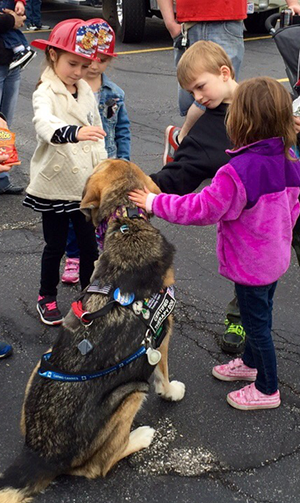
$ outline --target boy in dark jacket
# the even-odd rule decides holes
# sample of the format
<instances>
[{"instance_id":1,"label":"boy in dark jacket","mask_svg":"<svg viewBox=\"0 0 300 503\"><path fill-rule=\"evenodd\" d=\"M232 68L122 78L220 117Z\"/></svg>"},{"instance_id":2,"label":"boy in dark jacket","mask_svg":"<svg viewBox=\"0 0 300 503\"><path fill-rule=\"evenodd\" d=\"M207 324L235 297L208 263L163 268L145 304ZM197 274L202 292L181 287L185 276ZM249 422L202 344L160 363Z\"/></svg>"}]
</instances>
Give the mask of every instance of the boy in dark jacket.
<instances>
[{"instance_id":1,"label":"boy in dark jacket","mask_svg":"<svg viewBox=\"0 0 300 503\"><path fill-rule=\"evenodd\" d=\"M219 45L212 42L200 41L192 45L184 54L178 64L177 74L180 85L192 94L196 101L206 107L205 113L199 118L180 144L172 162L167 163L159 172L150 175L153 180L163 192L183 195L196 190L204 180L213 178L219 168L228 162L228 157L225 151L231 147L225 128L225 118L228 106L232 99L234 91L238 85L234 79L234 72L232 64L226 53ZM225 323L226 329L222 339L221 346L224 351L231 353L243 352L246 334L241 324L239 309L236 297L227 306Z\"/></svg>"}]
</instances>

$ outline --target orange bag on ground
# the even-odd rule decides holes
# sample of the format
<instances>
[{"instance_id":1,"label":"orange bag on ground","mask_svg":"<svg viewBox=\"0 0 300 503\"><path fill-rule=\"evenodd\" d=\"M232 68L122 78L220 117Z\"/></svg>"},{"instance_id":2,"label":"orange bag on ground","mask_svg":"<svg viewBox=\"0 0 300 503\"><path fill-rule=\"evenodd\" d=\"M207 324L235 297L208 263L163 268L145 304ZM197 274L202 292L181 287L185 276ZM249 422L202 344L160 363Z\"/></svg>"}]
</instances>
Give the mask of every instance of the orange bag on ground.
<instances>
[{"instance_id":1,"label":"orange bag on ground","mask_svg":"<svg viewBox=\"0 0 300 503\"><path fill-rule=\"evenodd\" d=\"M0 128L0 155L4 154L9 155L8 159L4 161L2 161L2 164L7 164L18 165L22 164L18 157L18 153L15 146L15 133L14 133L9 130L4 128Z\"/></svg>"}]
</instances>

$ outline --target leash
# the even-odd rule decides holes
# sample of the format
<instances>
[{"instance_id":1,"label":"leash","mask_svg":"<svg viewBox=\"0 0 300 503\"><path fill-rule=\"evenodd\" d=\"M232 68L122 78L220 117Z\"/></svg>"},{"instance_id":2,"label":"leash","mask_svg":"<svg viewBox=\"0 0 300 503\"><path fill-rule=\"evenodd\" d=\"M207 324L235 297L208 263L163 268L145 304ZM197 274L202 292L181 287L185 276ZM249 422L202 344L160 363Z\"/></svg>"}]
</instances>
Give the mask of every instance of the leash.
<instances>
[{"instance_id":1,"label":"leash","mask_svg":"<svg viewBox=\"0 0 300 503\"><path fill-rule=\"evenodd\" d=\"M116 303L131 309L136 316L146 325L147 329L141 347L136 351L118 363L111 367L91 373L81 373L63 372L57 368L49 361L52 353L47 353L42 356L41 364L37 372L41 377L63 382L82 382L101 377L117 371L146 354L148 363L153 366L160 362L161 357L161 353L152 346L158 347L161 343L165 335L165 331L164 323L173 310L176 302L173 288L169 287L158 294L155 294L148 299L140 300L134 302L134 294L121 294L119 287L114 291L112 299L102 308L92 313L83 309L81 300L72 303L72 309L74 314L82 323L85 327L91 325L96 318L103 316L109 312ZM109 296L112 289L110 285L102 287L98 287L97 281L87 287L87 293L101 293ZM86 355L93 347L87 339L83 339L78 347L82 355Z\"/></svg>"}]
</instances>

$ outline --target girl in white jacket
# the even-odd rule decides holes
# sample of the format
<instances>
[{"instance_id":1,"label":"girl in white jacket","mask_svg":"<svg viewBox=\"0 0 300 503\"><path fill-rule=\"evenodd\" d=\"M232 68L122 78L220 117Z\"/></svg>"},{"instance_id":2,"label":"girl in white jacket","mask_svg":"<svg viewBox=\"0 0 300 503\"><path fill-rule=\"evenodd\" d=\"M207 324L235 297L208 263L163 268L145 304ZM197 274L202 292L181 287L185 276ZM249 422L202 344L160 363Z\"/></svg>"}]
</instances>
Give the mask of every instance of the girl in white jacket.
<instances>
[{"instance_id":1,"label":"girl in white jacket","mask_svg":"<svg viewBox=\"0 0 300 503\"><path fill-rule=\"evenodd\" d=\"M46 243L42 256L41 279L37 308L42 321L50 326L62 323L63 318L57 306L56 298L59 279L60 262L65 250L70 218L73 223L80 251L80 279L82 290L88 285L93 269L93 265L98 255L94 229L91 222L87 222L79 209L82 193L86 180L98 163L107 157L104 142L104 132L94 96L88 84L83 80L91 60L97 59L98 50L102 50L109 42L109 30L105 31L95 19L86 22L76 19L69 19L58 24L51 33L49 41L40 39L32 42L33 46L45 50L47 63L47 67L33 96L34 120L38 144L31 161L30 172L30 180L24 205L42 213L44 238Z\"/></svg>"}]
</instances>

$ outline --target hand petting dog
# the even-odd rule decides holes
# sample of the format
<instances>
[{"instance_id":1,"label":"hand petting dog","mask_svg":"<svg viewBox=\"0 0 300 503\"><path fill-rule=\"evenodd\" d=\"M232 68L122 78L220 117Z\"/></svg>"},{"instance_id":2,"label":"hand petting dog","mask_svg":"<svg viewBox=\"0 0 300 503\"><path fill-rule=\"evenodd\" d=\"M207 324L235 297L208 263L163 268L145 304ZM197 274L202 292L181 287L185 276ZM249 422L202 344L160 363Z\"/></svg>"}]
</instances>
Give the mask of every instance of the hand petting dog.
<instances>
[{"instance_id":1,"label":"hand petting dog","mask_svg":"<svg viewBox=\"0 0 300 503\"><path fill-rule=\"evenodd\" d=\"M139 189L136 189L130 192L129 192L128 196L130 200L134 202L137 206L147 211L148 211L147 206L147 199L149 194L151 194L147 187L145 185L143 190Z\"/></svg>"}]
</instances>

